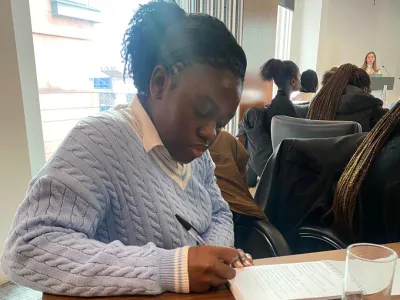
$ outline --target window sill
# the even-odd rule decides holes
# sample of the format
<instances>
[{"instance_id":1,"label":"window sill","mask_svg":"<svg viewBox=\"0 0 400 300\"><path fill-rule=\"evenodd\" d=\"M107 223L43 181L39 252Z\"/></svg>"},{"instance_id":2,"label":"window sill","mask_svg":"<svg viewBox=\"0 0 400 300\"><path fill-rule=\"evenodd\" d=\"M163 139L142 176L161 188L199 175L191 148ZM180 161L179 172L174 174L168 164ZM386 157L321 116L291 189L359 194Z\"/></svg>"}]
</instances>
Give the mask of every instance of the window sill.
<instances>
[{"instance_id":1,"label":"window sill","mask_svg":"<svg viewBox=\"0 0 400 300\"><path fill-rule=\"evenodd\" d=\"M100 10L98 9L84 6L77 3L71 2L67 0L51 0L52 11L52 15L56 17L64 17L77 19L94 23L99 23L102 21L101 17L102 15Z\"/></svg>"}]
</instances>

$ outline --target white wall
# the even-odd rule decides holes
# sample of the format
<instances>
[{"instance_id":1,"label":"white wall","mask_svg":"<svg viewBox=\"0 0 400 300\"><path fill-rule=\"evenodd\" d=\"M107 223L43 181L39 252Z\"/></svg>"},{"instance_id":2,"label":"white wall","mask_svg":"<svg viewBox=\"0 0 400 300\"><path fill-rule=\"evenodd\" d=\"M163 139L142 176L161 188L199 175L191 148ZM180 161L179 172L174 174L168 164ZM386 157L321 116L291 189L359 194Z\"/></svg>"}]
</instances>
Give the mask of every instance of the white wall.
<instances>
[{"instance_id":1,"label":"white wall","mask_svg":"<svg viewBox=\"0 0 400 300\"><path fill-rule=\"evenodd\" d=\"M376 51L378 66L385 65L391 76L396 77L395 90L388 93L388 103L397 101L400 95L400 85L399 81L400 73L400 40L397 35L400 27L400 0L377 0L375 6L373 0L297 0L306 2L307 7L303 8L303 13L294 11L303 20L299 35L301 42L293 59L298 62L301 69L305 69L314 64L315 52L317 52L317 59L316 70L320 76L331 67L345 63L351 63L361 66L366 53L370 51ZM316 29L318 25L318 11L317 7L318 1L321 5L319 38L316 42ZM385 71L381 70L385 75Z\"/></svg>"},{"instance_id":2,"label":"white wall","mask_svg":"<svg viewBox=\"0 0 400 300\"><path fill-rule=\"evenodd\" d=\"M44 161L43 140L41 130L40 114L38 104L38 95L33 53L32 37L28 1L0 0L0 64L1 68L0 77L0 161L0 253L2 253L4 243L17 208L23 199L32 173L36 172L41 166ZM4 274L0 271L0 284L6 281Z\"/></svg>"},{"instance_id":3,"label":"white wall","mask_svg":"<svg viewBox=\"0 0 400 300\"><path fill-rule=\"evenodd\" d=\"M0 63L1 67L0 78L0 88L1 92L0 101L1 113L0 138L1 142L0 153L0 184L1 196L0 201L1 205L0 216L0 252L2 252L5 239L17 206L23 197L30 177L30 166L28 148L28 142L26 132L22 93L19 79L18 62L15 42L11 10L11 5L9 0L4 0L0 2L0 18L1 22L0 31L0 38L2 42L0 44ZM0 284L5 281L4 275L0 270Z\"/></svg>"}]
</instances>

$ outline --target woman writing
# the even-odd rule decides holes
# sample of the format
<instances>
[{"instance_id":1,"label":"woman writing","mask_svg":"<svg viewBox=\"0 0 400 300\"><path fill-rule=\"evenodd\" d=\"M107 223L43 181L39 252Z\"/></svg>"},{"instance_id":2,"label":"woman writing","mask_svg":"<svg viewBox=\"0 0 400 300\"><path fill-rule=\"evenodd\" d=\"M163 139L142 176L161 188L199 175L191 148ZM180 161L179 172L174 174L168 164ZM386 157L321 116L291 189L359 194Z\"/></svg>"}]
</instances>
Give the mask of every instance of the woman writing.
<instances>
[{"instance_id":1,"label":"woman writing","mask_svg":"<svg viewBox=\"0 0 400 300\"><path fill-rule=\"evenodd\" d=\"M353 121L357 122L361 125L364 132L370 131L373 127L386 112L387 110L383 109L383 102L369 94L371 81L369 75L363 70L351 64L344 64L337 69L326 84L322 88L311 103L307 118L315 120L334 120Z\"/></svg>"},{"instance_id":2,"label":"woman writing","mask_svg":"<svg viewBox=\"0 0 400 300\"><path fill-rule=\"evenodd\" d=\"M232 215L215 182L214 165L207 150L209 141L215 138L216 130L225 126L234 115L240 100L247 62L244 52L222 22L209 16L187 14L172 0L157 0L141 6L132 19L123 42L123 52L127 73L133 78L139 96L126 107L119 107L103 114L83 120L69 134L57 151L31 183L25 199L19 208L11 229L2 259L3 270L14 282L48 293L89 297L128 294L158 294L166 291L179 292L200 292L222 285L236 274L230 264L239 258L244 265L250 265L243 252L230 248L234 245ZM183 216L194 226L208 245L214 246L195 247L196 242L175 219L176 214Z\"/></svg>"},{"instance_id":3,"label":"woman writing","mask_svg":"<svg viewBox=\"0 0 400 300\"><path fill-rule=\"evenodd\" d=\"M362 69L367 72L368 75L380 74L380 70L377 67L376 58L376 54L373 52L369 52L365 57L364 62L361 68Z\"/></svg>"}]
</instances>

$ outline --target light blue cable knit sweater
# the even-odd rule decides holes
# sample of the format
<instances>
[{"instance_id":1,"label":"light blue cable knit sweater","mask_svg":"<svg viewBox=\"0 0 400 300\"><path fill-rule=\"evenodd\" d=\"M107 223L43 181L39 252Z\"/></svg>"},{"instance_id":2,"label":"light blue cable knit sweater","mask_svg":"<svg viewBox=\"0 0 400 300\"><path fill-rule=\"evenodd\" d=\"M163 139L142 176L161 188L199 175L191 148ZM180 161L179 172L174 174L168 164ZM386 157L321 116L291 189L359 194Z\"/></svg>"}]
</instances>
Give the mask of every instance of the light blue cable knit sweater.
<instances>
[{"instance_id":1,"label":"light blue cable knit sweater","mask_svg":"<svg viewBox=\"0 0 400 300\"><path fill-rule=\"evenodd\" d=\"M228 205L223 199L214 179L214 165L208 152L190 164L187 185L180 185L160 167L159 156L155 148L148 153L144 151L142 139L116 109L104 114L81 121L70 133L52 158L31 182L27 195L17 212L2 257L2 267L9 278L16 283L38 290L54 294L89 296L104 296L130 294L157 294L165 291L188 292L187 255L187 245L196 245L194 241L173 216L178 213L190 220L209 245L233 246L233 225Z\"/></svg>"}]
</instances>

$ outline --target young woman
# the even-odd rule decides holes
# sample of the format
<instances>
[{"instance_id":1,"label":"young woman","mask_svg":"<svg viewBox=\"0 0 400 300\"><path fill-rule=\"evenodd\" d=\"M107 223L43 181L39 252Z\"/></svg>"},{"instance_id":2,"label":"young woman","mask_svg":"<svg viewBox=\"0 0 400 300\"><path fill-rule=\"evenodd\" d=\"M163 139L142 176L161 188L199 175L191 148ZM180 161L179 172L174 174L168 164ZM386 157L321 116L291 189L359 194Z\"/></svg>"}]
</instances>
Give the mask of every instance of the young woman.
<instances>
[{"instance_id":1,"label":"young woman","mask_svg":"<svg viewBox=\"0 0 400 300\"><path fill-rule=\"evenodd\" d=\"M319 82L318 81L318 77L315 71L310 69L305 71L301 74L300 83L300 93L299 93L294 97L291 99L296 105L296 102L300 103L308 103L312 100L316 93L318 89Z\"/></svg>"},{"instance_id":2,"label":"young woman","mask_svg":"<svg viewBox=\"0 0 400 300\"><path fill-rule=\"evenodd\" d=\"M385 115L367 135L354 154L341 176L337 186L333 204L333 209L335 221L335 227L341 236L345 236L351 241L360 241L378 243L384 243L397 242L400 238L400 230L399 215L400 209L399 202L400 184L398 168L400 164L400 102L398 102L393 109Z\"/></svg>"},{"instance_id":3,"label":"young woman","mask_svg":"<svg viewBox=\"0 0 400 300\"><path fill-rule=\"evenodd\" d=\"M236 275L231 263L239 257L243 264L250 265L244 253L229 247L234 246L232 215L215 182L214 165L207 150L209 141L214 139L218 128L222 128L234 116L241 97L242 87L247 64L245 53L222 22L210 16L187 14L172 0L157 0L141 6L133 17L125 34L122 52L126 62L126 71L133 79L139 95L128 107L119 107L103 114L83 120L69 134L55 154L31 183L25 199L19 208L11 229L2 259L2 268L12 281L48 293L89 297L128 294L158 294L166 291L179 292L200 292L222 285ZM196 247L196 242L176 219L176 213L190 222L209 246Z\"/></svg>"},{"instance_id":4,"label":"young woman","mask_svg":"<svg viewBox=\"0 0 400 300\"><path fill-rule=\"evenodd\" d=\"M357 122L361 125L364 132L370 131L373 127L386 112L387 110L383 109L383 102L369 94L371 81L369 75L363 70L351 64L346 64L339 67L332 75L330 79L322 88L311 103L307 118L317 120L338 120L353 121Z\"/></svg>"},{"instance_id":5,"label":"young woman","mask_svg":"<svg viewBox=\"0 0 400 300\"><path fill-rule=\"evenodd\" d=\"M365 57L363 64L361 68L362 69L367 72L368 75L380 74L380 70L377 66L376 59L376 54L373 52L369 52Z\"/></svg>"},{"instance_id":6,"label":"young woman","mask_svg":"<svg viewBox=\"0 0 400 300\"><path fill-rule=\"evenodd\" d=\"M264 81L274 81L278 88L277 94L268 107L266 119L266 124L267 128L270 128L272 118L277 115L283 115L293 117L298 117L294 106L290 99L290 95L295 91L298 91L300 87L300 75L298 66L293 61L282 61L278 59L270 59L261 67L261 76Z\"/></svg>"},{"instance_id":7,"label":"young woman","mask_svg":"<svg viewBox=\"0 0 400 300\"><path fill-rule=\"evenodd\" d=\"M293 61L283 61L276 59L270 59L261 67L260 76L265 81L274 81L278 88L278 93L269 106L263 108L257 107L252 107L247 110L244 115L240 127L242 128L246 143L246 148L249 154L248 170L250 174L256 174L259 178L263 171L264 167L273 151L271 140L271 121L274 116L279 115L284 115L294 117L298 117L298 111L295 107L290 99L291 92L299 90L300 84L300 76L298 67ZM254 180L248 184L254 184Z\"/></svg>"}]
</instances>

